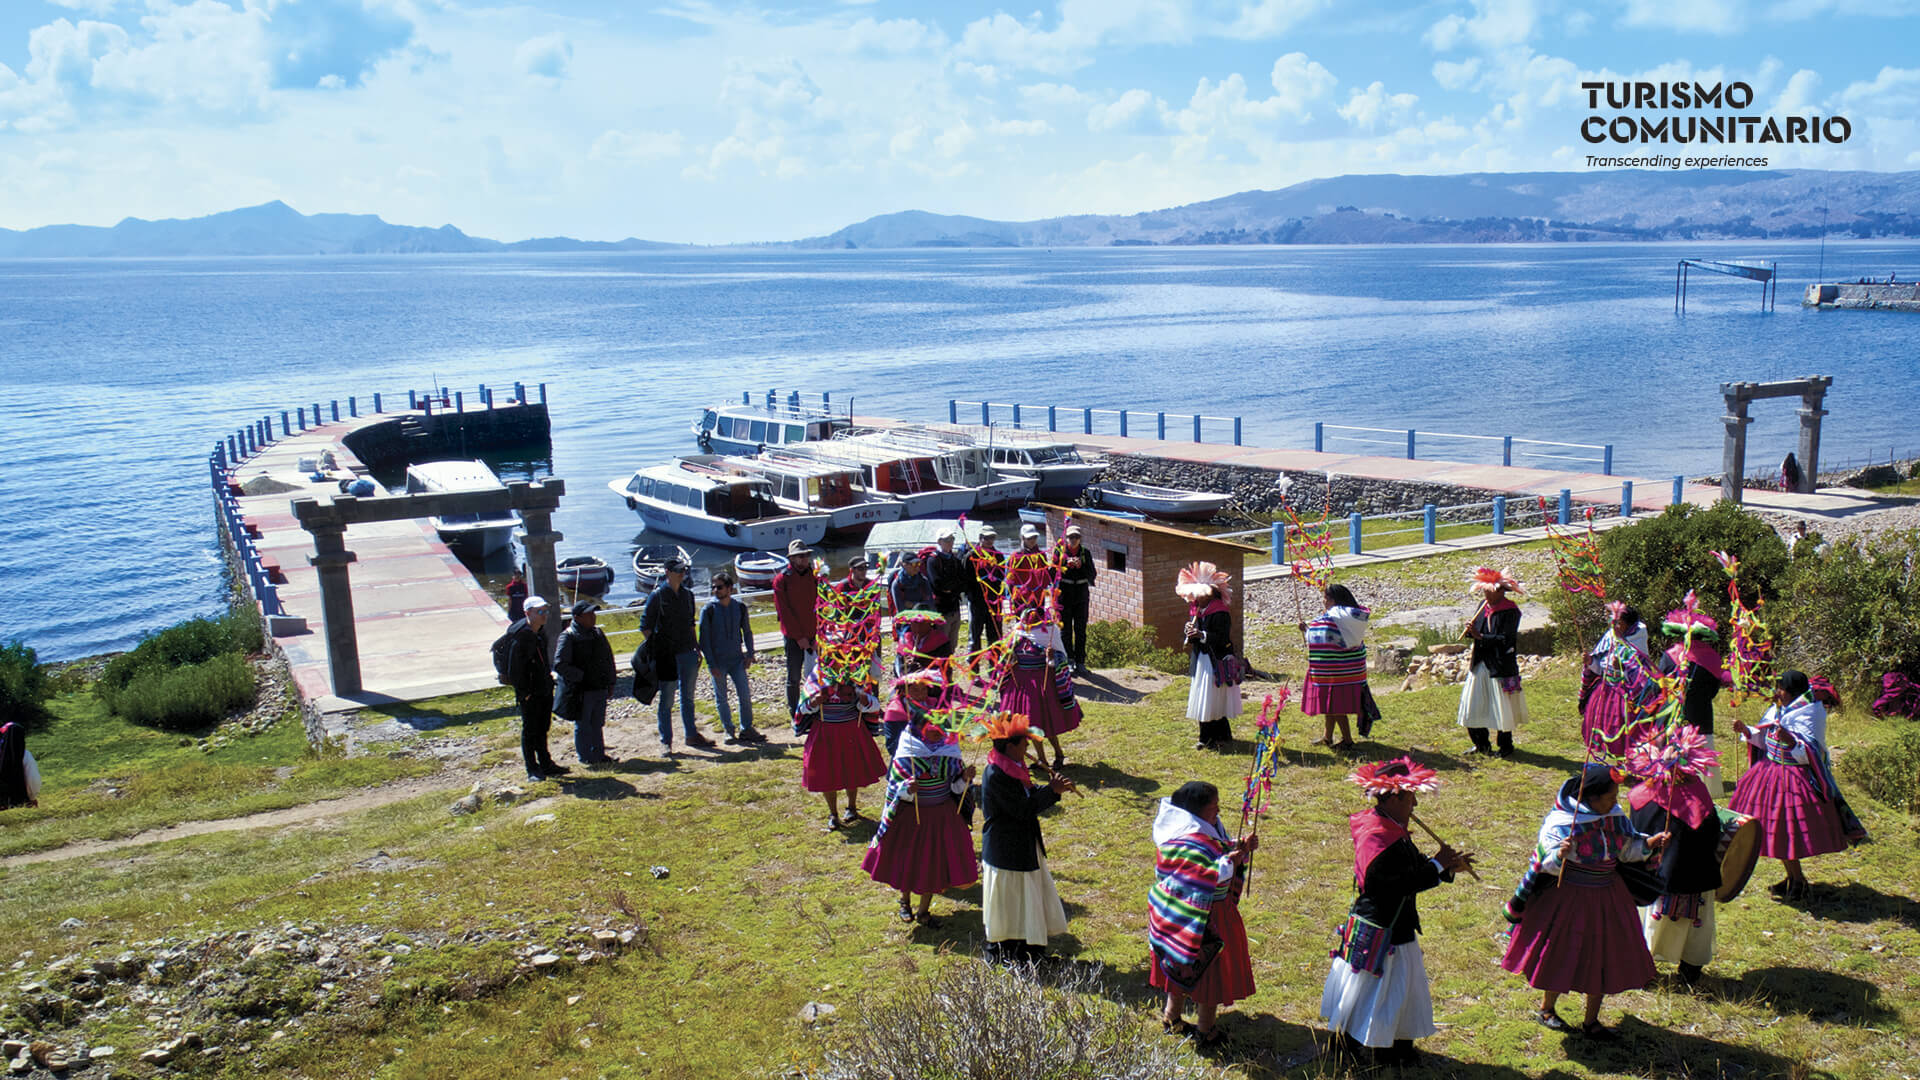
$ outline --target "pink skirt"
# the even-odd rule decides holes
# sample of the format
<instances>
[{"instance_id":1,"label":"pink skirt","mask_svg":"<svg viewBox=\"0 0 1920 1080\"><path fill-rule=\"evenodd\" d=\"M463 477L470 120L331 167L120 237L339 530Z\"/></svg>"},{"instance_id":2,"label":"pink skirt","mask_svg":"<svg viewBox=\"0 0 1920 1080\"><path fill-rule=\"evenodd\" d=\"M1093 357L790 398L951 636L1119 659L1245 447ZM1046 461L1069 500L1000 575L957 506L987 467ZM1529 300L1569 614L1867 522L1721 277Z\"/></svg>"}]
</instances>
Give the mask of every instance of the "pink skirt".
<instances>
[{"instance_id":1,"label":"pink skirt","mask_svg":"<svg viewBox=\"0 0 1920 1080\"><path fill-rule=\"evenodd\" d=\"M896 808L884 834L871 841L861 865L874 881L911 893L930 894L969 885L979 879L978 863L970 830L957 811L957 803L950 799L924 805L902 804Z\"/></svg>"},{"instance_id":2,"label":"pink skirt","mask_svg":"<svg viewBox=\"0 0 1920 1080\"><path fill-rule=\"evenodd\" d=\"M1301 709L1303 714L1322 716L1331 715L1356 716L1362 711L1363 683L1323 684L1308 674Z\"/></svg>"},{"instance_id":3,"label":"pink skirt","mask_svg":"<svg viewBox=\"0 0 1920 1080\"><path fill-rule=\"evenodd\" d=\"M1032 727L1052 737L1075 731L1081 723L1081 710L1076 702L1071 709L1063 708L1055 682L1049 679L1047 668L1024 668L1016 666L1010 668L1000 699L1000 709L1028 716Z\"/></svg>"},{"instance_id":4,"label":"pink skirt","mask_svg":"<svg viewBox=\"0 0 1920 1080\"><path fill-rule=\"evenodd\" d=\"M802 788L812 793L864 788L886 776L886 765L872 737L868 735L864 724L858 721L834 722L816 720L806 737L802 755Z\"/></svg>"},{"instance_id":5,"label":"pink skirt","mask_svg":"<svg viewBox=\"0 0 1920 1080\"><path fill-rule=\"evenodd\" d=\"M1740 778L1728 805L1731 810L1756 817L1761 830L1760 855L1778 859L1798 859L1846 850L1848 845L1836 806L1821 796L1805 768L1763 760L1751 766Z\"/></svg>"},{"instance_id":6,"label":"pink skirt","mask_svg":"<svg viewBox=\"0 0 1920 1080\"><path fill-rule=\"evenodd\" d=\"M1531 902L1513 932L1500 966L1524 977L1532 988L1548 991L1611 994L1644 987L1654 979L1656 973L1631 896L1617 873L1606 874L1599 885L1575 883L1576 870L1569 868L1566 880L1541 892Z\"/></svg>"},{"instance_id":7,"label":"pink skirt","mask_svg":"<svg viewBox=\"0 0 1920 1080\"><path fill-rule=\"evenodd\" d=\"M1223 940L1224 946L1188 996L1198 1005L1228 1005L1251 997L1255 991L1248 940L1244 924L1233 898L1223 898L1213 904L1209 914L1211 929ZM1150 985L1163 991L1174 987L1165 977L1157 955L1150 950Z\"/></svg>"},{"instance_id":8,"label":"pink skirt","mask_svg":"<svg viewBox=\"0 0 1920 1080\"><path fill-rule=\"evenodd\" d=\"M1582 717L1581 733L1583 745L1599 752L1604 752L1617 757L1625 755L1628 739L1623 727L1626 723L1624 716L1625 693L1621 688L1607 683L1603 680L1598 684L1589 698ZM1619 733L1617 737L1609 740L1600 737L1600 732Z\"/></svg>"}]
</instances>

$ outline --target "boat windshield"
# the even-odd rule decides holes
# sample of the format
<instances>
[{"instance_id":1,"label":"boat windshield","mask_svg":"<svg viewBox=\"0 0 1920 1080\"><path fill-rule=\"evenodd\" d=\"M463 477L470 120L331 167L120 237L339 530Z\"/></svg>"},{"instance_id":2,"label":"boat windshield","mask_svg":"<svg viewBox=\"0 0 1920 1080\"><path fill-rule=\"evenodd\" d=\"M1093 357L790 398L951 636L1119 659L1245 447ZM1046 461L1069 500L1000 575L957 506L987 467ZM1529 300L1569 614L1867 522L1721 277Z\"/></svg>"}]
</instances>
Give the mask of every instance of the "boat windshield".
<instances>
[{"instance_id":1,"label":"boat windshield","mask_svg":"<svg viewBox=\"0 0 1920 1080\"><path fill-rule=\"evenodd\" d=\"M840 507L852 504L856 500L849 474L838 473L820 477L810 478L808 482L811 505L827 507Z\"/></svg>"},{"instance_id":2,"label":"boat windshield","mask_svg":"<svg viewBox=\"0 0 1920 1080\"><path fill-rule=\"evenodd\" d=\"M1031 461L1036 465L1080 463L1081 459L1076 451L1070 447L1050 446L1032 447L1028 452Z\"/></svg>"},{"instance_id":3,"label":"boat windshield","mask_svg":"<svg viewBox=\"0 0 1920 1080\"><path fill-rule=\"evenodd\" d=\"M728 518L745 521L780 516L786 513L772 501L771 488L764 484L733 484L708 490L703 508L710 517Z\"/></svg>"}]
</instances>

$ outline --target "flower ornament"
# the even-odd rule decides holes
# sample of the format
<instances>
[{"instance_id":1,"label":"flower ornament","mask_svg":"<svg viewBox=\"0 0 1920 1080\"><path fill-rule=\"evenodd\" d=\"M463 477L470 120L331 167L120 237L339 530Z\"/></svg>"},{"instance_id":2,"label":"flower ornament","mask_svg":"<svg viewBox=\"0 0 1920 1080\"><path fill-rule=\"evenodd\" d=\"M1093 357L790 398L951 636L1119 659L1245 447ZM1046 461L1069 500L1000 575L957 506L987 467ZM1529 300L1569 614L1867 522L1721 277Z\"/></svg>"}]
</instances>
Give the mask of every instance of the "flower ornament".
<instances>
[{"instance_id":1,"label":"flower ornament","mask_svg":"<svg viewBox=\"0 0 1920 1080\"><path fill-rule=\"evenodd\" d=\"M1657 732L1634 744L1629 750L1625 760L1625 773L1662 785L1673 785L1705 775L1719 763L1719 753L1710 747L1706 736L1692 725L1682 725L1676 728Z\"/></svg>"},{"instance_id":2,"label":"flower ornament","mask_svg":"<svg viewBox=\"0 0 1920 1080\"><path fill-rule=\"evenodd\" d=\"M1175 590L1180 597L1191 602L1200 602L1208 599L1213 589L1218 587L1225 596L1232 579L1230 575L1217 569L1213 562L1197 561L1183 568L1178 572Z\"/></svg>"},{"instance_id":3,"label":"flower ornament","mask_svg":"<svg viewBox=\"0 0 1920 1080\"><path fill-rule=\"evenodd\" d=\"M1409 792L1431 792L1438 787L1437 773L1433 768L1418 764L1409 756L1360 766L1347 778L1375 798Z\"/></svg>"}]
</instances>

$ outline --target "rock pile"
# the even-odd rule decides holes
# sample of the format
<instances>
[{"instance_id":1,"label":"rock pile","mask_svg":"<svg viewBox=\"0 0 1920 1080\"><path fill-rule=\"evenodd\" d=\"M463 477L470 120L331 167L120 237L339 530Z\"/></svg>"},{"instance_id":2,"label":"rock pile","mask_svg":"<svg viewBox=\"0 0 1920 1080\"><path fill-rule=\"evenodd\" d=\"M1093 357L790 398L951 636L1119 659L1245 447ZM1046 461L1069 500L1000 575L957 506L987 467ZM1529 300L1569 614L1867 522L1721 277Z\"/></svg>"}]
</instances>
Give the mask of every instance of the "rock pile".
<instances>
[{"instance_id":1,"label":"rock pile","mask_svg":"<svg viewBox=\"0 0 1920 1080\"><path fill-rule=\"evenodd\" d=\"M1406 662L1406 675L1399 688L1404 691L1435 685L1454 684L1464 682L1469 672L1469 655L1464 646L1441 645L1433 647L1429 654L1410 656ZM1522 680L1538 676L1547 671L1554 661L1553 657L1529 655L1522 655L1517 658Z\"/></svg>"}]
</instances>

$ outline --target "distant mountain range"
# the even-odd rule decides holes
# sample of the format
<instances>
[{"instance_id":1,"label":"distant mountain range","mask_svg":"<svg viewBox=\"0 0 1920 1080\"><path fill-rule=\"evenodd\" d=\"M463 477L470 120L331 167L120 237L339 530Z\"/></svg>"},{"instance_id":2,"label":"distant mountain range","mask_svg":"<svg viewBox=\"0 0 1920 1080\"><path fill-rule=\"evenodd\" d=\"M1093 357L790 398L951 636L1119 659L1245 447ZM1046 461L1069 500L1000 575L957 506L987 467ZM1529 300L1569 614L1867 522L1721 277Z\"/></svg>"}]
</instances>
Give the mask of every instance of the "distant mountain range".
<instances>
[{"instance_id":1,"label":"distant mountain range","mask_svg":"<svg viewBox=\"0 0 1920 1080\"><path fill-rule=\"evenodd\" d=\"M436 229L391 224L374 215L334 214L303 215L279 200L265 204L191 219L144 220L130 217L111 227L56 225L21 231L0 229L0 257L107 257L463 253L515 251L636 251L666 249L681 246L634 239L615 242L583 241L564 237L531 239L510 243L470 236L450 224Z\"/></svg>"},{"instance_id":2,"label":"distant mountain range","mask_svg":"<svg viewBox=\"0 0 1920 1080\"><path fill-rule=\"evenodd\" d=\"M1618 241L1623 240L1920 237L1920 173L1716 170L1619 170L1570 173L1485 173L1439 176L1347 175L1132 215L1079 215L1016 223L912 211L881 215L821 237L762 245L803 249L1265 244L1329 244ZM151 221L129 218L112 227L61 225L18 231L0 229L0 257L49 257L647 251L685 246L634 239L610 242L554 237L506 243L468 235L452 225L430 228L393 225L374 215L302 214L277 201L199 218Z\"/></svg>"},{"instance_id":3,"label":"distant mountain range","mask_svg":"<svg viewBox=\"0 0 1920 1080\"><path fill-rule=\"evenodd\" d=\"M1439 176L1347 175L1132 215L1080 215L1025 222L1005 222L912 211L885 215L795 244L805 248L1004 247L1146 245L1545 242L1788 237L1920 237L1920 173L1716 170L1653 171L1620 170L1571 173L1484 173Z\"/></svg>"}]
</instances>

